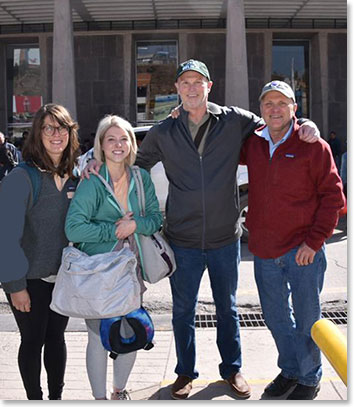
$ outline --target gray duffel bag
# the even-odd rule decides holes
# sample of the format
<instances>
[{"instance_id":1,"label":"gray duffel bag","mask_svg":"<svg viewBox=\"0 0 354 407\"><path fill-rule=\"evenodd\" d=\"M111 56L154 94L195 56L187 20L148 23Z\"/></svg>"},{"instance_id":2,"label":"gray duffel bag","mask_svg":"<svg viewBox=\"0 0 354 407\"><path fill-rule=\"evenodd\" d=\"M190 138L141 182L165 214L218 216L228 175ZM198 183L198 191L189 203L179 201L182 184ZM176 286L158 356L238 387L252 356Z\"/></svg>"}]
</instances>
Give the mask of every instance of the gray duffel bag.
<instances>
[{"instance_id":1,"label":"gray duffel bag","mask_svg":"<svg viewBox=\"0 0 354 407\"><path fill-rule=\"evenodd\" d=\"M61 265L57 276L50 306L52 310L63 315L88 319L99 319L125 315L141 307L140 285L136 273L137 259L128 247L120 250L89 256L71 245L63 249Z\"/></svg>"}]
</instances>

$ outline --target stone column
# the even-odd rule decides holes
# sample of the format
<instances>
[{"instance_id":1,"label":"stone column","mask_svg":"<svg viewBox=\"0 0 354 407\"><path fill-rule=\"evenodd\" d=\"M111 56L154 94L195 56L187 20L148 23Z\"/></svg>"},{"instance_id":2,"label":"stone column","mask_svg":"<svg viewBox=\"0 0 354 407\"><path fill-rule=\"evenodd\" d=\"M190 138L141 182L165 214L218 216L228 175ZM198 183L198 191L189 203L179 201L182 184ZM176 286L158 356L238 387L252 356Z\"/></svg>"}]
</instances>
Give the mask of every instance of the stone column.
<instances>
[{"instance_id":1,"label":"stone column","mask_svg":"<svg viewBox=\"0 0 354 407\"><path fill-rule=\"evenodd\" d=\"M272 32L267 30L264 34L264 59L265 63L264 64L265 68L264 77L264 84L269 82L271 81L272 71L272 49L273 41Z\"/></svg>"},{"instance_id":2,"label":"stone column","mask_svg":"<svg viewBox=\"0 0 354 407\"><path fill-rule=\"evenodd\" d=\"M71 0L55 0L54 9L54 21L53 44L53 70L52 99L53 103L61 104L67 108L71 114L73 118L77 119L76 106L75 71L74 60L74 47L73 34L72 15Z\"/></svg>"},{"instance_id":3,"label":"stone column","mask_svg":"<svg viewBox=\"0 0 354 407\"><path fill-rule=\"evenodd\" d=\"M177 63L181 63L187 60L188 59L188 41L187 34L185 33L179 33L178 46L179 51Z\"/></svg>"},{"instance_id":4,"label":"stone column","mask_svg":"<svg viewBox=\"0 0 354 407\"><path fill-rule=\"evenodd\" d=\"M46 62L48 57L47 52L47 35L42 33L43 34L39 34L39 42L40 56L41 88L42 101L44 105L45 104L48 103L49 98L48 93L48 75L47 64Z\"/></svg>"},{"instance_id":5,"label":"stone column","mask_svg":"<svg viewBox=\"0 0 354 407\"><path fill-rule=\"evenodd\" d=\"M124 61L124 113L127 120L131 121L135 121L137 119L132 117L133 115L131 111L131 99L132 101L131 95L134 94L134 100L135 102L136 89L132 89L132 74L131 76L132 68L132 64L135 64L135 60L132 59L132 34L124 34L123 53L122 57Z\"/></svg>"},{"instance_id":6,"label":"stone column","mask_svg":"<svg viewBox=\"0 0 354 407\"><path fill-rule=\"evenodd\" d=\"M320 32L318 35L319 49L319 63L320 81L321 97L319 101L321 106L322 118L322 132L321 136L326 139L327 139L329 131L328 124L328 105L329 107L328 99L329 101L328 84L328 33L324 32Z\"/></svg>"},{"instance_id":7,"label":"stone column","mask_svg":"<svg viewBox=\"0 0 354 407\"><path fill-rule=\"evenodd\" d=\"M248 81L247 58L246 42L245 21L243 0L228 0L227 7L227 22L226 45L226 66L225 89L225 103L227 106L231 105L235 105L249 110L249 92Z\"/></svg>"},{"instance_id":8,"label":"stone column","mask_svg":"<svg viewBox=\"0 0 354 407\"><path fill-rule=\"evenodd\" d=\"M0 102L0 131L6 134L8 131L8 126L7 117L12 115L12 109L8 113L7 99L8 95L7 94L6 71L7 62L6 53L6 44L0 42L0 96L1 94ZM11 97L12 99L12 94Z\"/></svg>"}]
</instances>

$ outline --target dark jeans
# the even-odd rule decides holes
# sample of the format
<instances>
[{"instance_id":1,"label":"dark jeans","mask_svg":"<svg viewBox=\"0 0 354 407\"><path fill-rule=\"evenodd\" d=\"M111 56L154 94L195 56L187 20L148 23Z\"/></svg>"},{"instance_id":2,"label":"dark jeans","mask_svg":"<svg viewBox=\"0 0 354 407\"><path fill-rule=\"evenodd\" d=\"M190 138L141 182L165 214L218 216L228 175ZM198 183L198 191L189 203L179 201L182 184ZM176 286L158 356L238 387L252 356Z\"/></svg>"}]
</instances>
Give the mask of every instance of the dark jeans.
<instances>
[{"instance_id":1,"label":"dark jeans","mask_svg":"<svg viewBox=\"0 0 354 407\"><path fill-rule=\"evenodd\" d=\"M66 363L66 346L64 336L64 332L68 322L68 317L60 315L50 309L49 305L51 301L54 284L45 282L39 279L34 280L27 280L27 287L31 300L31 311L27 313L16 310L12 305L9 293L7 296L10 305L20 331L21 339L18 356L18 363L23 383L29 400L41 400L43 397L40 380L41 370L41 360L42 348L44 345L44 364L47 374L48 387L50 400L60 399L64 383L64 375Z\"/></svg>"},{"instance_id":2,"label":"dark jeans","mask_svg":"<svg viewBox=\"0 0 354 407\"><path fill-rule=\"evenodd\" d=\"M241 369L241 348L239 326L239 322L236 305L236 292L238 280L238 268L240 260L240 241L236 242L218 249L211 249L207 250L184 248L171 244L176 259L177 269L170 279L173 301L173 325L177 357L177 365L175 371L178 375L185 375L194 379L199 376L195 366L196 361L195 326L195 313L199 288L203 273L207 266L208 270L213 297L216 306L217 324L217 345L222 361L219 367L219 372L222 378L226 379ZM205 355L206 360L209 355Z\"/></svg>"}]
</instances>

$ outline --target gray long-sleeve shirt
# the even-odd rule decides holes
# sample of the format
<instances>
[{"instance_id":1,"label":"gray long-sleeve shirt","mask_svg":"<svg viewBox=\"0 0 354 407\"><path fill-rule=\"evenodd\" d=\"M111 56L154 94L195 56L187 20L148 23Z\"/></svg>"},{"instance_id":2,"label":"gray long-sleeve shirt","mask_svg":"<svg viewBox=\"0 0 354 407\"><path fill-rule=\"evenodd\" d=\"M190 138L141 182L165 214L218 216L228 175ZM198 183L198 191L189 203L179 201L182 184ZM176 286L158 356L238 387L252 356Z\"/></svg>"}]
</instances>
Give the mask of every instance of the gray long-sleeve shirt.
<instances>
[{"instance_id":1,"label":"gray long-sleeve shirt","mask_svg":"<svg viewBox=\"0 0 354 407\"><path fill-rule=\"evenodd\" d=\"M41 187L37 203L32 208L32 191L31 182L25 170L21 168L15 168L8 176L4 178L0 186L0 280L5 291L9 293L21 291L27 287L26 280L42 278L57 274L60 264L62 250L68 243L64 230L65 218L72 194L76 188L77 181L69 179L66 182L62 191L58 190L51 174L41 171Z\"/></svg>"}]
</instances>

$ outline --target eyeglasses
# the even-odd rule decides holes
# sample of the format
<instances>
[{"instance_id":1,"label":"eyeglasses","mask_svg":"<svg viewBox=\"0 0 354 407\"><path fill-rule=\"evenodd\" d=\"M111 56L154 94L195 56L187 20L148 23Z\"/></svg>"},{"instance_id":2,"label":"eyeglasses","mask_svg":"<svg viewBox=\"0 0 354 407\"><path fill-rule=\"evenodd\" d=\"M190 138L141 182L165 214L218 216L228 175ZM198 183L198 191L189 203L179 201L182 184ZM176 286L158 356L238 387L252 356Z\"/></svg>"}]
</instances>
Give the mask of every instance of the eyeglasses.
<instances>
[{"instance_id":1,"label":"eyeglasses","mask_svg":"<svg viewBox=\"0 0 354 407\"><path fill-rule=\"evenodd\" d=\"M46 125L42 127L43 132L45 136L50 137L54 136L56 130L58 130L59 134L63 136L67 135L69 130L68 127L64 126L61 126L57 127L49 125Z\"/></svg>"}]
</instances>

